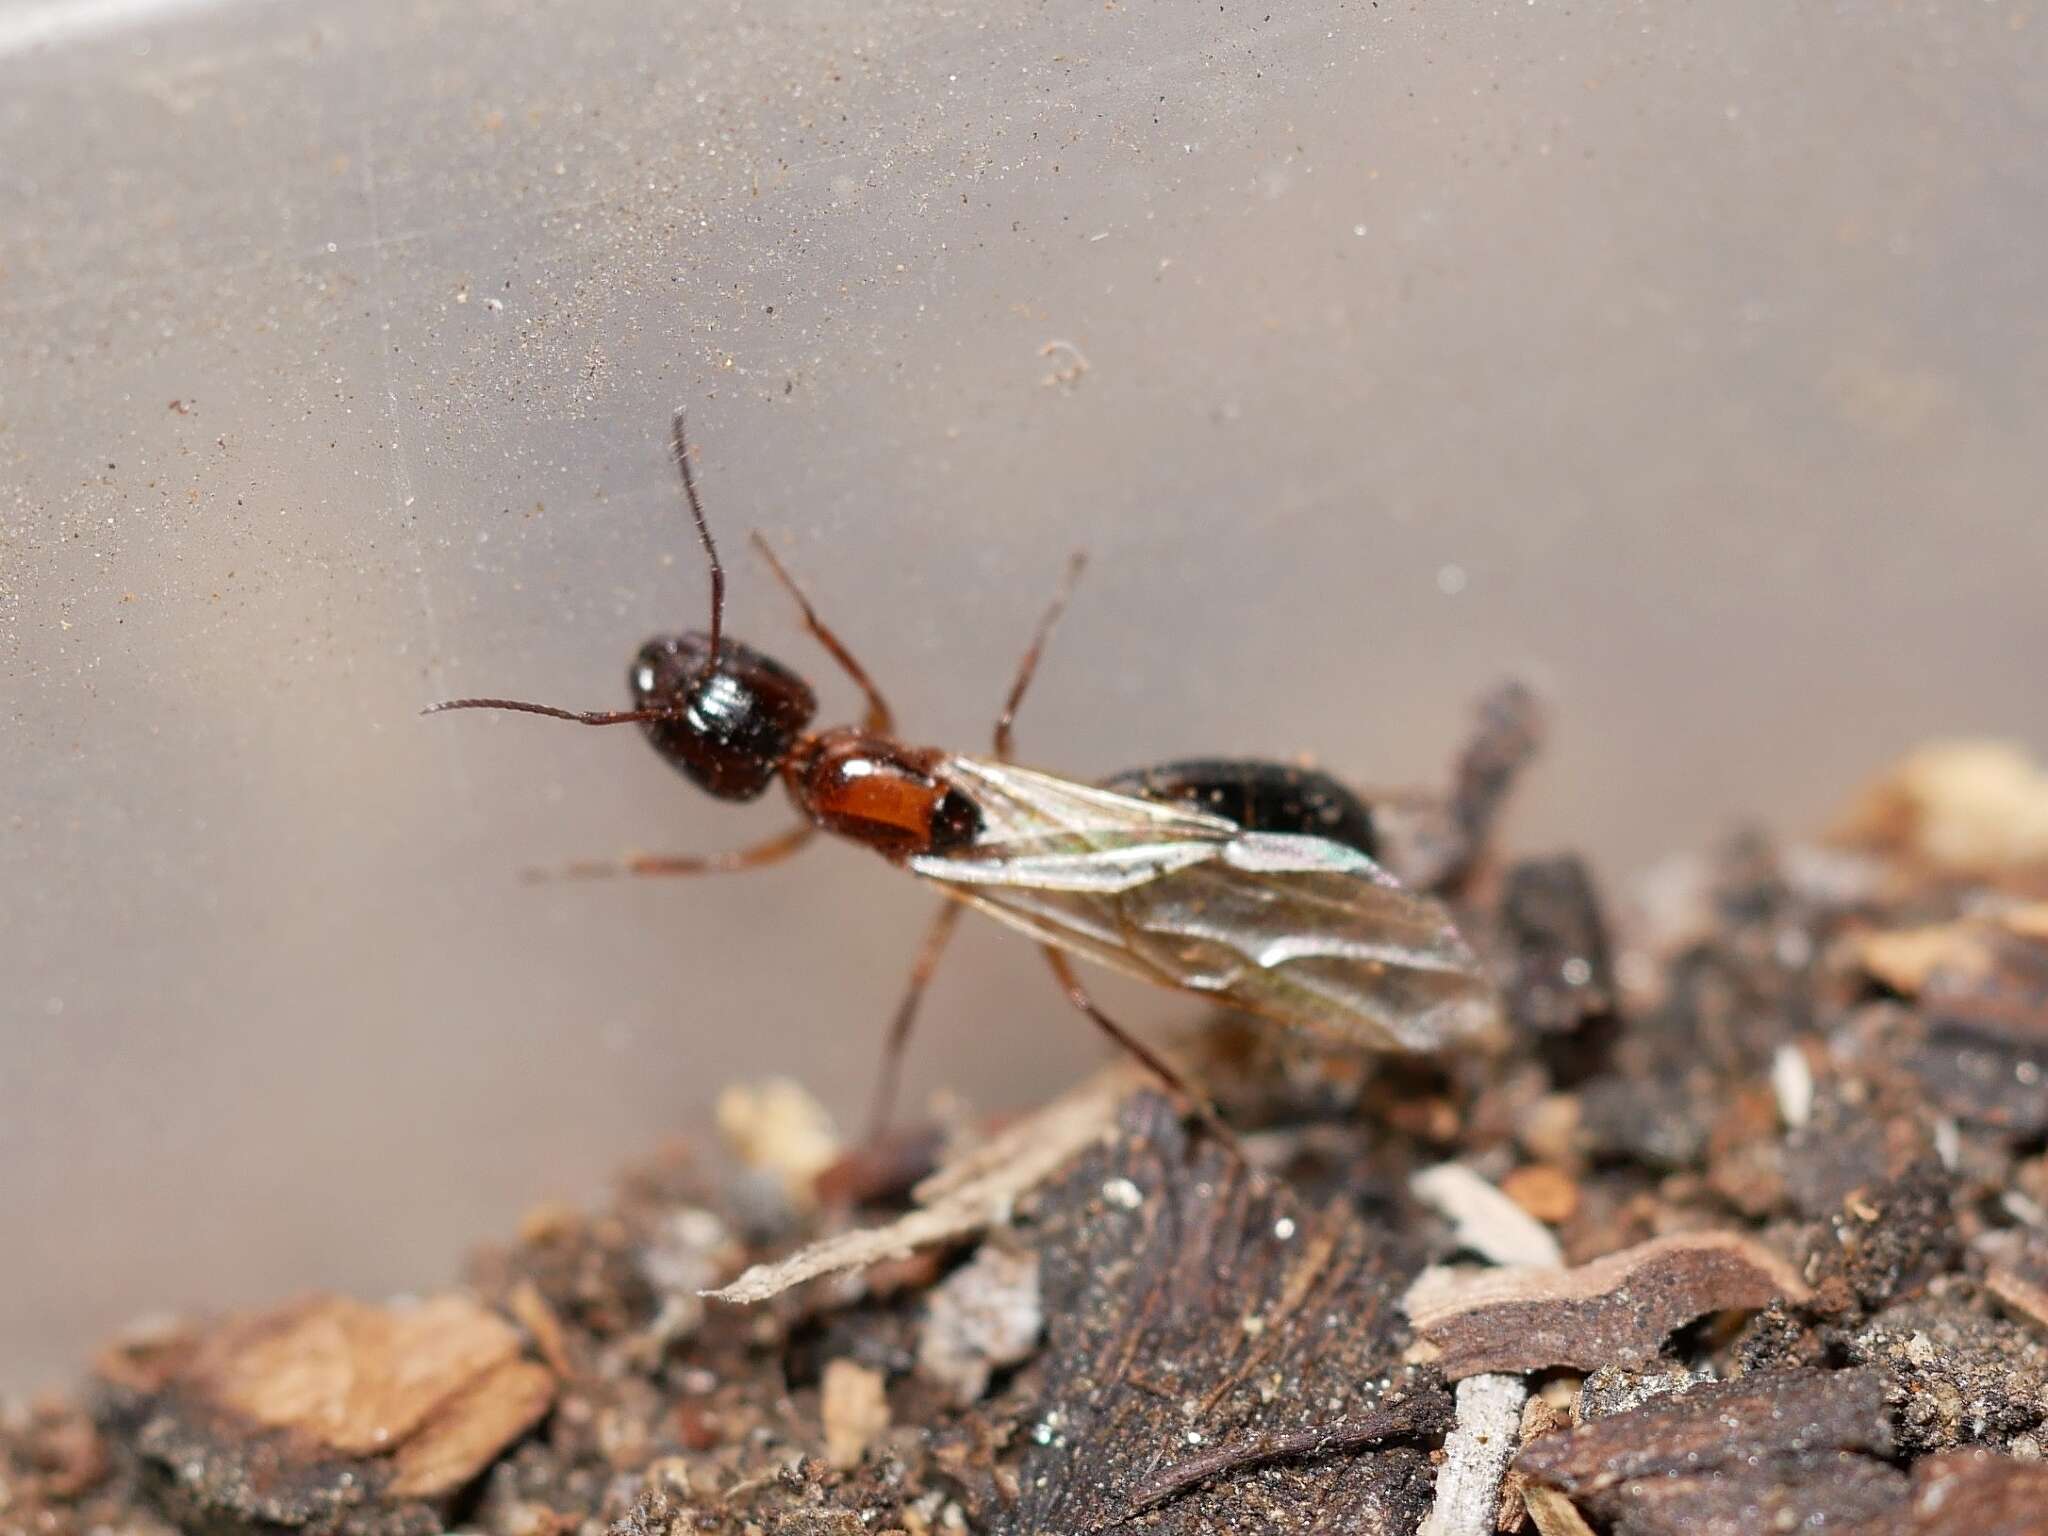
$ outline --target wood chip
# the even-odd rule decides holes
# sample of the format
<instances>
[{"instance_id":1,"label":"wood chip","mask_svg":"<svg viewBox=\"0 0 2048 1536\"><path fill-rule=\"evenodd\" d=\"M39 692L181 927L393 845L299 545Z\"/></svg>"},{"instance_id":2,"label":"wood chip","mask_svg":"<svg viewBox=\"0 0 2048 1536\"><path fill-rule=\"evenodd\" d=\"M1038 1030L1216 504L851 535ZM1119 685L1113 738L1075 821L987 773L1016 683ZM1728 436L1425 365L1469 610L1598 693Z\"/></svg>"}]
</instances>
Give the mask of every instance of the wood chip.
<instances>
[{"instance_id":1,"label":"wood chip","mask_svg":"<svg viewBox=\"0 0 2048 1536\"><path fill-rule=\"evenodd\" d=\"M1501 1266L1556 1267L1563 1263L1562 1249L1551 1232L1502 1191L1462 1164L1446 1162L1414 1174L1409 1184L1415 1195L1451 1220L1459 1244Z\"/></svg>"},{"instance_id":2,"label":"wood chip","mask_svg":"<svg viewBox=\"0 0 2048 1536\"><path fill-rule=\"evenodd\" d=\"M1483 1271L1426 1270L1403 1301L1422 1343L1415 1357L1431 1359L1453 1380L1480 1373L1526 1371L1565 1366L1587 1371L1606 1364L1641 1365L1655 1357L1670 1331L1708 1312L1759 1308L1776 1299L1804 1300L1809 1291L1789 1264L1745 1235L1708 1231L1655 1239L1573 1269L1524 1268Z\"/></svg>"},{"instance_id":3,"label":"wood chip","mask_svg":"<svg viewBox=\"0 0 2048 1536\"><path fill-rule=\"evenodd\" d=\"M1532 1484L1525 1489L1523 1494L1528 1514L1541 1536L1595 1536L1593 1529L1564 1494L1538 1484Z\"/></svg>"},{"instance_id":4,"label":"wood chip","mask_svg":"<svg viewBox=\"0 0 2048 1536\"><path fill-rule=\"evenodd\" d=\"M1536 1219L1549 1226L1556 1226L1569 1221L1578 1210L1581 1196L1577 1182L1563 1170L1549 1164L1530 1164L1511 1170L1500 1182L1500 1191Z\"/></svg>"},{"instance_id":5,"label":"wood chip","mask_svg":"<svg viewBox=\"0 0 2048 1536\"><path fill-rule=\"evenodd\" d=\"M1151 1080L1142 1070L1120 1061L927 1179L914 1193L924 1205L880 1227L836 1234L774 1263L753 1266L726 1287L704 1293L723 1301L745 1304L761 1302L810 1279L907 1256L923 1246L960 1240L1008 1220L1016 1202L1110 1130L1123 1099Z\"/></svg>"},{"instance_id":6,"label":"wood chip","mask_svg":"<svg viewBox=\"0 0 2048 1536\"><path fill-rule=\"evenodd\" d=\"M842 1156L843 1142L827 1110L806 1088L789 1078L773 1078L757 1083L733 1084L719 1093L714 1118L722 1138L737 1157L750 1168L773 1176L794 1209L807 1210L815 1201L816 1178Z\"/></svg>"},{"instance_id":7,"label":"wood chip","mask_svg":"<svg viewBox=\"0 0 2048 1536\"><path fill-rule=\"evenodd\" d=\"M2048 861L2048 777L2023 749L2001 741L1964 740L1932 743L1913 752L1857 796L1832 831L1840 840L1912 857L1946 870L1991 872Z\"/></svg>"},{"instance_id":8,"label":"wood chip","mask_svg":"<svg viewBox=\"0 0 2048 1536\"><path fill-rule=\"evenodd\" d=\"M2048 1330L2048 1285L2039 1276L2008 1267L1992 1267L1985 1276L1986 1289L2014 1312Z\"/></svg>"},{"instance_id":9,"label":"wood chip","mask_svg":"<svg viewBox=\"0 0 2048 1536\"><path fill-rule=\"evenodd\" d=\"M1434 1503L1417 1536L1488 1536L1495 1528L1504 1473L1516 1449L1527 1386L1519 1376L1488 1374L1471 1376L1459 1382L1456 1392L1456 1422L1444 1445L1444 1461L1438 1472Z\"/></svg>"},{"instance_id":10,"label":"wood chip","mask_svg":"<svg viewBox=\"0 0 2048 1536\"><path fill-rule=\"evenodd\" d=\"M443 1295L406 1307L381 1308L342 1297L316 1297L273 1312L233 1319L203 1342L178 1386L264 1427L292 1431L330 1450L357 1457L386 1452L412 1438L443 1406L454 1407L464 1392L519 1357L519 1334L505 1321L462 1295Z\"/></svg>"},{"instance_id":11,"label":"wood chip","mask_svg":"<svg viewBox=\"0 0 2048 1536\"><path fill-rule=\"evenodd\" d=\"M464 1487L547 1412L557 1384L548 1368L527 1360L506 1360L475 1378L447 1399L393 1454L393 1478L386 1492L393 1498L439 1499Z\"/></svg>"},{"instance_id":12,"label":"wood chip","mask_svg":"<svg viewBox=\"0 0 2048 1536\"><path fill-rule=\"evenodd\" d=\"M542 1358L558 1376L565 1379L574 1374L561 1321L535 1284L529 1279L520 1279L505 1298L507 1308L532 1339Z\"/></svg>"},{"instance_id":13,"label":"wood chip","mask_svg":"<svg viewBox=\"0 0 2048 1536\"><path fill-rule=\"evenodd\" d=\"M821 1414L828 1462L842 1471L857 1467L868 1450L889 1427L890 1413L883 1373L844 1357L827 1362L821 1380Z\"/></svg>"}]
</instances>

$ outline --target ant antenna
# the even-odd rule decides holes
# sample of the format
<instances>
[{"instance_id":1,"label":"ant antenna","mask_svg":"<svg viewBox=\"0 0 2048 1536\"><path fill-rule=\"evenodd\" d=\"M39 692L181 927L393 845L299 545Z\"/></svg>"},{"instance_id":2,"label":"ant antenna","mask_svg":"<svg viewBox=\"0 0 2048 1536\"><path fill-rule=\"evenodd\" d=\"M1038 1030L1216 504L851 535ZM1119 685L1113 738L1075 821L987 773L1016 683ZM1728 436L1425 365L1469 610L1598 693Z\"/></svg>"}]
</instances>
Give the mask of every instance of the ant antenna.
<instances>
[{"instance_id":1,"label":"ant antenna","mask_svg":"<svg viewBox=\"0 0 2048 1536\"><path fill-rule=\"evenodd\" d=\"M704 670L707 676L717 670L720 658L725 585L724 572L695 486L685 434L685 411L679 407L672 417L672 439L673 453L681 474L686 495L709 565L711 586L711 612L709 628L709 648Z\"/></svg>"},{"instance_id":2,"label":"ant antenna","mask_svg":"<svg viewBox=\"0 0 2048 1536\"><path fill-rule=\"evenodd\" d=\"M609 712L597 711L587 712L575 711L523 701L494 698L464 698L435 703L419 711L424 715L454 710L487 709L521 712L595 726L659 721L674 718L672 710L654 709Z\"/></svg>"},{"instance_id":3,"label":"ant antenna","mask_svg":"<svg viewBox=\"0 0 2048 1536\"><path fill-rule=\"evenodd\" d=\"M685 434L685 412L679 408L672 418L672 446L687 498L710 569L712 597L708 655L702 675L708 677L716 672L720 658L724 599L724 574L694 481ZM453 710L492 709L526 713L594 726L663 721L678 717L674 709L642 709L623 711L575 711L524 701L495 698L466 698L435 703L420 711L424 715Z\"/></svg>"}]
</instances>

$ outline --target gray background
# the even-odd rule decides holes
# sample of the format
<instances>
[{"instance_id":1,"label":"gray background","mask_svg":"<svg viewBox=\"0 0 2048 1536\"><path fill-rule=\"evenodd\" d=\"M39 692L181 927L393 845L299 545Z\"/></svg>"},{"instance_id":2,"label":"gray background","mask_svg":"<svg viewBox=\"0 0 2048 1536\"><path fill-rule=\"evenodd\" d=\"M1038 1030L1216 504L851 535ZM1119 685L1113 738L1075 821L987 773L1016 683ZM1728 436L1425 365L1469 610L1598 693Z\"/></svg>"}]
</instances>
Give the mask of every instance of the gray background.
<instances>
[{"instance_id":1,"label":"gray background","mask_svg":"<svg viewBox=\"0 0 2048 1536\"><path fill-rule=\"evenodd\" d=\"M588 1195L614 1163L688 1122L732 1075L797 1072L844 1110L860 1103L929 899L855 849L720 884L524 887L520 866L639 848L724 848L777 827L782 810L706 803L628 734L415 709L477 690L608 707L644 634L701 622L704 589L663 448L669 407L690 405L711 510L733 559L733 626L817 676L836 716L854 708L740 538L769 529L926 741L975 748L1068 547L1096 560L1023 718L1023 756L1083 776L1187 752L1313 753L1368 785L1435 776L1484 683L1518 669L1550 689L1556 740L1516 812L1516 844L1590 849L1612 883L1751 814L1798 829L1899 748L1929 733L1985 730L2045 746L2042 244L2048 233L2048 15L2033 4L1655 4L729 3L44 3L0 2L0 879L1 1381L61 1377L93 1338L140 1310L258 1299L311 1283L375 1291L429 1284L538 1197ZM911 1084L1016 1106L1068 1081L1097 1051L1024 946L970 931L936 985ZM1159 1028L1188 1007L1109 985L1120 1011ZM1092 365L1072 387L1044 383L1058 338Z\"/></svg>"}]
</instances>

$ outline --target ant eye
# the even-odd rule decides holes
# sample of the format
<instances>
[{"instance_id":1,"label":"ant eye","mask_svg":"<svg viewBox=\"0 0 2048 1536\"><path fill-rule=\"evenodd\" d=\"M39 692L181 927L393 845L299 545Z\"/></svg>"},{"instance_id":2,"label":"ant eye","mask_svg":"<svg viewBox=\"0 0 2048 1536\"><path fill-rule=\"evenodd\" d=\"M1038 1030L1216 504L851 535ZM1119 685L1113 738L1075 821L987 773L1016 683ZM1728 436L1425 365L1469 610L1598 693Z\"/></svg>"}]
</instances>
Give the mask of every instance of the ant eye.
<instances>
[{"instance_id":1,"label":"ant eye","mask_svg":"<svg viewBox=\"0 0 2048 1536\"><path fill-rule=\"evenodd\" d=\"M653 666L643 663L636 669L633 681L634 688L637 693L644 696L652 693L656 685L656 673Z\"/></svg>"}]
</instances>

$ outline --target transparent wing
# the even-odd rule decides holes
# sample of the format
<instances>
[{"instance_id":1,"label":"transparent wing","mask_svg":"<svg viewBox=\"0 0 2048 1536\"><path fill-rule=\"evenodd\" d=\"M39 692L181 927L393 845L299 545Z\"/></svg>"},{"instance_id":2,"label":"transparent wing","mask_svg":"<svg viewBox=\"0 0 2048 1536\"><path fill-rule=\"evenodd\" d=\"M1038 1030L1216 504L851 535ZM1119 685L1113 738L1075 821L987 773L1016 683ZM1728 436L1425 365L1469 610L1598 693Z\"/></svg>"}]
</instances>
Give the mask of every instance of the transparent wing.
<instances>
[{"instance_id":1,"label":"transparent wing","mask_svg":"<svg viewBox=\"0 0 2048 1536\"><path fill-rule=\"evenodd\" d=\"M1348 847L1312 836L1248 832L1223 819L980 759L948 758L939 772L981 809L985 830L963 850L912 858L909 867L978 908L1035 937L1148 981L1207 994L1231 1006L1371 1048L1429 1052L1495 1035L1501 1026L1497 1000L1482 968L1441 905L1403 889L1371 859Z\"/></svg>"}]
</instances>

